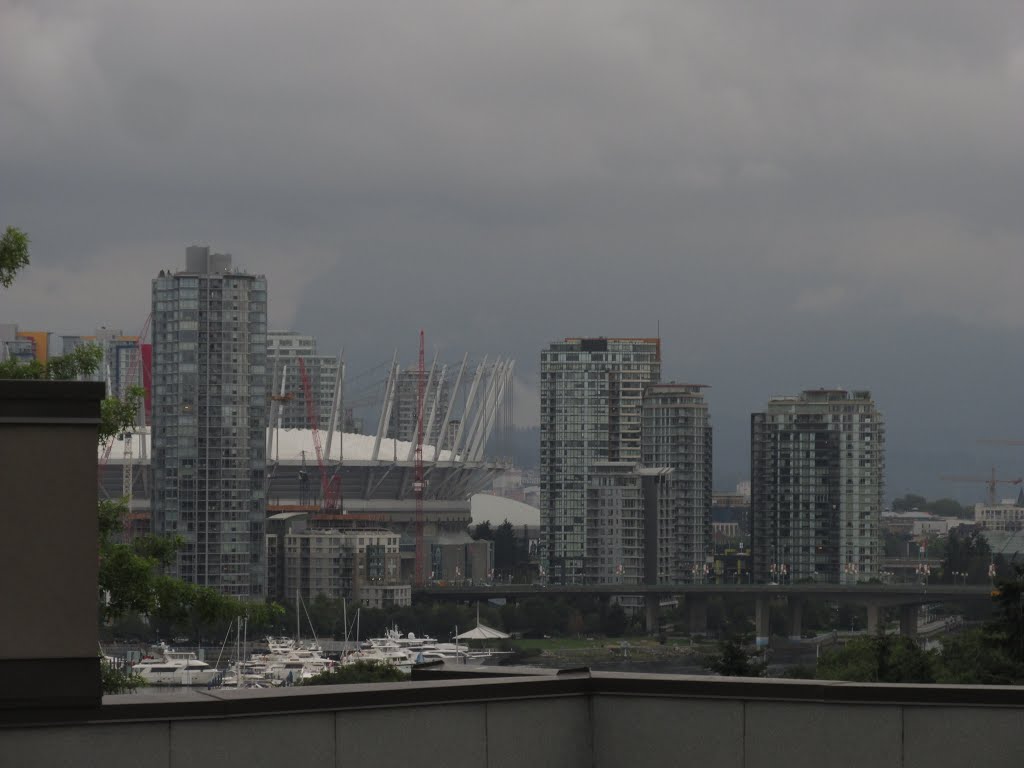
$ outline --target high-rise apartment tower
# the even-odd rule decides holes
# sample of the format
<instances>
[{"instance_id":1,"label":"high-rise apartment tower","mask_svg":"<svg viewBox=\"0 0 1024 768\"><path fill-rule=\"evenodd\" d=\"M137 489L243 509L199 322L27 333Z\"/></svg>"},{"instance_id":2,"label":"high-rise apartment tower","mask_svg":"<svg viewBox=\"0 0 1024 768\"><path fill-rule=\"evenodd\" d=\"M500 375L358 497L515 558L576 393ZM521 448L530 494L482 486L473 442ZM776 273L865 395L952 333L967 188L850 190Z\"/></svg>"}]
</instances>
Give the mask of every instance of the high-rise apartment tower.
<instances>
[{"instance_id":1,"label":"high-rise apartment tower","mask_svg":"<svg viewBox=\"0 0 1024 768\"><path fill-rule=\"evenodd\" d=\"M879 577L884 553L880 523L884 483L884 421L869 392L834 389L806 390L798 396L772 398L764 412L751 414L751 509L753 576L757 582L792 582L804 579L845 583L853 583Z\"/></svg>"},{"instance_id":2,"label":"high-rise apartment tower","mask_svg":"<svg viewBox=\"0 0 1024 768\"><path fill-rule=\"evenodd\" d=\"M714 553L711 513L713 483L712 472L712 431L708 407L700 385L666 383L648 386L643 400L642 421L642 462L647 467L672 468L672 472L668 479L670 501L659 515L657 537L657 583L702 582L709 576Z\"/></svg>"},{"instance_id":3,"label":"high-rise apartment tower","mask_svg":"<svg viewBox=\"0 0 1024 768\"><path fill-rule=\"evenodd\" d=\"M585 582L588 520L588 496L593 468L599 462L641 462L641 418L644 389L660 379L661 359L659 338L572 338L553 343L541 353L540 393L541 407L541 561L551 580L566 583Z\"/></svg>"},{"instance_id":4,"label":"high-rise apartment tower","mask_svg":"<svg viewBox=\"0 0 1024 768\"><path fill-rule=\"evenodd\" d=\"M188 247L184 272L161 272L152 284L153 386L153 519L156 532L179 536L183 540L173 572L181 578L240 598L261 599L265 592L264 551L266 432L268 414L267 343L267 279L231 270L231 255L211 253L207 247Z\"/></svg>"},{"instance_id":5,"label":"high-rise apartment tower","mask_svg":"<svg viewBox=\"0 0 1024 768\"><path fill-rule=\"evenodd\" d=\"M328 430L340 368L339 358L317 354L317 345L314 337L290 332L279 332L273 331L268 334L268 381L272 387L272 394L284 398L279 416L279 423L270 426L279 426L284 429L311 429L306 403L305 390L298 360L302 357L310 382L310 388L314 401L314 411L317 416L317 429Z\"/></svg>"}]
</instances>

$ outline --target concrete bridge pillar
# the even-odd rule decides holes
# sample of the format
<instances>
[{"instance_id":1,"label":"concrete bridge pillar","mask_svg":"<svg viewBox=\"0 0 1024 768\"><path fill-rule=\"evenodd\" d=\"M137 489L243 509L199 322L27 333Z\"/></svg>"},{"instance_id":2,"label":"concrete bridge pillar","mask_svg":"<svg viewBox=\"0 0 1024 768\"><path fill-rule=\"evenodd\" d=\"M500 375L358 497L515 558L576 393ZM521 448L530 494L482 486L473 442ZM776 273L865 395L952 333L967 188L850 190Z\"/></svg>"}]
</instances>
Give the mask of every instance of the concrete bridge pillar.
<instances>
[{"instance_id":1,"label":"concrete bridge pillar","mask_svg":"<svg viewBox=\"0 0 1024 768\"><path fill-rule=\"evenodd\" d=\"M648 634L657 634L660 628L659 621L660 600L658 594L647 594L644 596L645 612L645 628Z\"/></svg>"},{"instance_id":2,"label":"concrete bridge pillar","mask_svg":"<svg viewBox=\"0 0 1024 768\"><path fill-rule=\"evenodd\" d=\"M795 641L800 641L802 638L802 620L803 600L791 596L788 600L789 622L789 639Z\"/></svg>"},{"instance_id":3,"label":"concrete bridge pillar","mask_svg":"<svg viewBox=\"0 0 1024 768\"><path fill-rule=\"evenodd\" d=\"M900 607L900 634L906 637L916 637L918 626L918 605L904 605Z\"/></svg>"},{"instance_id":4,"label":"concrete bridge pillar","mask_svg":"<svg viewBox=\"0 0 1024 768\"><path fill-rule=\"evenodd\" d=\"M685 601L687 616L688 630L691 635L707 635L707 602L706 598L688 596Z\"/></svg>"},{"instance_id":5,"label":"concrete bridge pillar","mask_svg":"<svg viewBox=\"0 0 1024 768\"><path fill-rule=\"evenodd\" d=\"M873 635L878 634L881 628L881 620L882 610L880 606L876 604L867 604L867 629L869 634Z\"/></svg>"},{"instance_id":6,"label":"concrete bridge pillar","mask_svg":"<svg viewBox=\"0 0 1024 768\"><path fill-rule=\"evenodd\" d=\"M757 597L755 607L755 640L757 648L763 648L769 646L770 630L770 600L766 597Z\"/></svg>"}]
</instances>

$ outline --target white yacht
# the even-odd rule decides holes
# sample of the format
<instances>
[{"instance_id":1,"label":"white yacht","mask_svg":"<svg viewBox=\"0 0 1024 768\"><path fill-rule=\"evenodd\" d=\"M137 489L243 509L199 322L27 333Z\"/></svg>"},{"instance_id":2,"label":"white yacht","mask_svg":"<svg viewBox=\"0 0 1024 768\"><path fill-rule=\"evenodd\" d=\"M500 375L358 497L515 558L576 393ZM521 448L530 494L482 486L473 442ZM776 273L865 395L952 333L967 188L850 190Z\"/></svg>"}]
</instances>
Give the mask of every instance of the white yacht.
<instances>
[{"instance_id":1,"label":"white yacht","mask_svg":"<svg viewBox=\"0 0 1024 768\"><path fill-rule=\"evenodd\" d=\"M189 686L209 685L218 676L218 670L198 659L195 653L164 650L162 659L145 659L132 667L133 672L143 678L148 685Z\"/></svg>"}]
</instances>

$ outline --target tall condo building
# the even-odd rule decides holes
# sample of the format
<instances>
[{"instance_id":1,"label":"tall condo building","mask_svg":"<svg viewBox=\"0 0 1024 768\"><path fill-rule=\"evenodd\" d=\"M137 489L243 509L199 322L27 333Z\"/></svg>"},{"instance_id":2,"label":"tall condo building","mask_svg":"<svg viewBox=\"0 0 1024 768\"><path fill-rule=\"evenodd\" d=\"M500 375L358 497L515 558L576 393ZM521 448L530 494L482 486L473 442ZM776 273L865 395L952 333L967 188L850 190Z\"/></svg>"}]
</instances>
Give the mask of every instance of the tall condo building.
<instances>
[{"instance_id":1,"label":"tall condo building","mask_svg":"<svg viewBox=\"0 0 1024 768\"><path fill-rule=\"evenodd\" d=\"M654 565L657 583L678 583L703 580L709 575L714 553L711 513L713 483L712 472L712 432L709 410L700 385L667 383L648 386L643 400L642 421L642 462L648 467L671 468L672 472L668 479L670 503L664 505L657 521L657 559Z\"/></svg>"},{"instance_id":2,"label":"tall condo building","mask_svg":"<svg viewBox=\"0 0 1024 768\"><path fill-rule=\"evenodd\" d=\"M754 578L757 582L811 580L850 583L879 577L884 553L880 523L883 499L885 434L883 418L868 391L807 390L798 396L772 398L764 412L751 414L751 538Z\"/></svg>"},{"instance_id":3,"label":"tall condo building","mask_svg":"<svg viewBox=\"0 0 1024 768\"><path fill-rule=\"evenodd\" d=\"M317 354L317 345L314 337L288 331L268 333L268 371L273 395L284 398L279 413L280 424L270 425L288 429L311 429L299 359L303 359L310 385L318 429L324 430L329 427L334 398L340 367L338 358Z\"/></svg>"},{"instance_id":4,"label":"tall condo building","mask_svg":"<svg viewBox=\"0 0 1024 768\"><path fill-rule=\"evenodd\" d=\"M240 598L261 599L265 592L264 545L266 441L268 410L267 334L267 279L231 270L231 255L211 253L207 247L188 247L184 272L161 272L152 285L153 373L152 502L153 521L156 532L180 536L184 544L179 550L174 575Z\"/></svg>"},{"instance_id":5,"label":"tall condo building","mask_svg":"<svg viewBox=\"0 0 1024 768\"><path fill-rule=\"evenodd\" d=\"M541 561L551 580L566 583L580 583L592 578L601 580L598 575L585 576L586 568L588 524L595 525L589 520L588 495L592 490L591 479L596 463L641 463L641 420L644 389L661 378L660 339L614 338L570 338L552 344L541 353L540 393L541 411Z\"/></svg>"}]
</instances>

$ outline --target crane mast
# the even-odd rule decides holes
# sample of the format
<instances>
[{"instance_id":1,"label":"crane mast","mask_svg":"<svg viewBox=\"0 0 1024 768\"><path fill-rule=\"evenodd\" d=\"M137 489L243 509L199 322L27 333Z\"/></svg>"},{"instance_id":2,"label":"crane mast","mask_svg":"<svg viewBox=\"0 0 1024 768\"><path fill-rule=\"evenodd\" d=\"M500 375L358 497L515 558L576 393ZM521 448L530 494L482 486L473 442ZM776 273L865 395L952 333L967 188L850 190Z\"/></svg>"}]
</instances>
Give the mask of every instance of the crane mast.
<instances>
[{"instance_id":1,"label":"crane mast","mask_svg":"<svg viewBox=\"0 0 1024 768\"><path fill-rule=\"evenodd\" d=\"M301 356L298 360L299 369L303 387L307 419L313 435L314 446L317 458L322 490L322 520L329 520L341 512L341 491L340 478L336 475L328 477L327 468L319 431L317 410L309 375L304 360Z\"/></svg>"},{"instance_id":2,"label":"crane mast","mask_svg":"<svg viewBox=\"0 0 1024 768\"><path fill-rule=\"evenodd\" d=\"M424 438L425 367L424 332L421 328L419 340L419 354L417 376L417 426L415 452L415 479L414 483L415 501L415 568L414 581L417 588L425 585L425 557L423 496L424 490L423 444Z\"/></svg>"}]
</instances>

